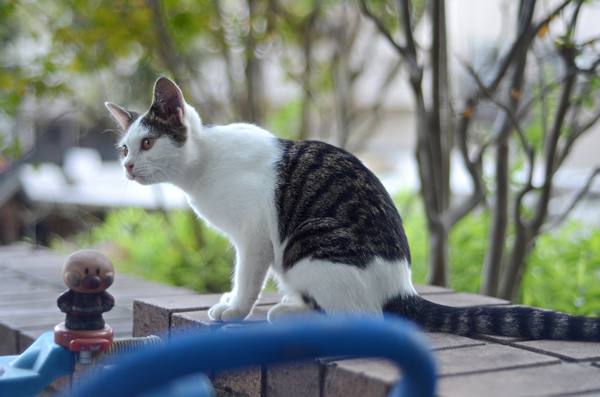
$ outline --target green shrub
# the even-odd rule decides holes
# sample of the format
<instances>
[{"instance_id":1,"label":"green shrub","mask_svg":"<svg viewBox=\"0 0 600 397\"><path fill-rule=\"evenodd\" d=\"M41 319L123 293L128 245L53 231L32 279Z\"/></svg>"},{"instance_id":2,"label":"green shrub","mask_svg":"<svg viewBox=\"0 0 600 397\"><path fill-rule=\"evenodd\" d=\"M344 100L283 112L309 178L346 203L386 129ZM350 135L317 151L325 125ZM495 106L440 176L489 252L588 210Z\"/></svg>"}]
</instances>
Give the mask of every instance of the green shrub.
<instances>
[{"instance_id":1,"label":"green shrub","mask_svg":"<svg viewBox=\"0 0 600 397\"><path fill-rule=\"evenodd\" d=\"M537 241L535 249L528 259L520 293L522 304L561 311L576 315L600 315L600 255L598 251L600 246L600 228L585 227L577 222L572 222L556 231L542 235Z\"/></svg>"},{"instance_id":2,"label":"green shrub","mask_svg":"<svg viewBox=\"0 0 600 397\"><path fill-rule=\"evenodd\" d=\"M600 246L600 227L585 227L575 221L571 221L554 232L543 234L537 239L535 248L526 261L526 266L516 303L565 312L576 315L600 315L600 256L597 251ZM450 287L456 291L477 293L479 289L482 267L487 247L488 232L490 224L490 215L488 210L473 211L459 222L451 231L449 241ZM395 200L402 215L411 250L412 258L413 282L422 284L425 280L427 271L427 236L426 221L421 202L405 194L401 194Z\"/></svg>"},{"instance_id":3,"label":"green shrub","mask_svg":"<svg viewBox=\"0 0 600 397\"><path fill-rule=\"evenodd\" d=\"M147 212L141 209L125 208L110 212L102 224L91 229L89 233L78 236L75 244L78 248L101 244L108 249L107 253L119 271L137 274L149 279L184 287L205 293L223 292L230 289L231 264L233 259L233 251L227 239L214 230L201 223L191 211Z\"/></svg>"},{"instance_id":4,"label":"green shrub","mask_svg":"<svg viewBox=\"0 0 600 397\"><path fill-rule=\"evenodd\" d=\"M481 269L487 245L487 232L489 225L489 213L485 211L476 211L461 220L451 231L449 238L450 283L452 288L457 291L477 293L481 276ZM396 196L395 201L403 219L405 231L409 241L412 260L412 278L414 283L425 283L428 267L428 234L426 224L426 219L422 205L422 201L408 194L404 193Z\"/></svg>"}]
</instances>

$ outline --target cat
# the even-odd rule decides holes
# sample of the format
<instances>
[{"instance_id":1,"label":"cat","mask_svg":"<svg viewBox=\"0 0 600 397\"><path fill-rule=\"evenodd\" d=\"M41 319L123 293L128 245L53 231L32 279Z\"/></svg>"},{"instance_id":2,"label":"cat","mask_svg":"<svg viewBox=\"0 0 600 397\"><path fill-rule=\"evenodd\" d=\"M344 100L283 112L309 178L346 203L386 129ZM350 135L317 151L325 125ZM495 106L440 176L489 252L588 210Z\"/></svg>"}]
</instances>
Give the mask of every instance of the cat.
<instances>
[{"instance_id":1,"label":"cat","mask_svg":"<svg viewBox=\"0 0 600 397\"><path fill-rule=\"evenodd\" d=\"M276 279L285 298L268 312L268 320L273 321L294 313L310 310L325 313L368 313L379 318L389 311L413 320L427 330L465 335L478 333L531 338L600 341L600 319L574 316L530 307L481 307L455 308L429 302L418 295L411 282L411 257L401 218L390 197L377 177L352 154L323 142L283 140L254 125L241 123L223 126L204 124L195 109L186 103L178 86L164 76L156 81L150 110L141 114L107 102L106 106L125 131L119 143L126 178L141 184L170 183L185 191L190 206L203 219L227 235L235 248L236 260L232 291L209 310L209 316L215 321L236 321L248 317L264 287L269 271Z\"/></svg>"}]
</instances>

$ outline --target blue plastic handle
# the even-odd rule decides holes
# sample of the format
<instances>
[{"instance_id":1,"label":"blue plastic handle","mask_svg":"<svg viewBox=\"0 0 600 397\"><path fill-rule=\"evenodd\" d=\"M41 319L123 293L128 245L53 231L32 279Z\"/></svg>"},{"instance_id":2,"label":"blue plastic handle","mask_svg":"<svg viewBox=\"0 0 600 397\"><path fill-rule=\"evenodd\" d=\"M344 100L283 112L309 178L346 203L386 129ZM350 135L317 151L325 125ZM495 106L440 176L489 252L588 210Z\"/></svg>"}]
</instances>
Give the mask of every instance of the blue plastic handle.
<instances>
[{"instance_id":1,"label":"blue plastic handle","mask_svg":"<svg viewBox=\"0 0 600 397\"><path fill-rule=\"evenodd\" d=\"M0 374L0 397L25 397L38 395L49 385L59 377L72 374L75 368L76 358L74 353L65 348L54 343L54 332L46 332L39 338L20 356L0 356L0 364L3 368Z\"/></svg>"},{"instance_id":2,"label":"blue plastic handle","mask_svg":"<svg viewBox=\"0 0 600 397\"><path fill-rule=\"evenodd\" d=\"M163 347L147 350L123 359L115 370L90 380L83 388L74 391L75 397L128 396L141 395L181 377L199 372L219 371L255 365L277 364L320 357L348 356L361 357L380 357L394 361L400 366L403 373L402 380L392 388L389 397L425 397L433 396L436 381L434 361L425 341L414 326L406 320L396 317L379 320L363 318L309 317L272 324L251 325L215 332L202 331L173 340Z\"/></svg>"}]
</instances>

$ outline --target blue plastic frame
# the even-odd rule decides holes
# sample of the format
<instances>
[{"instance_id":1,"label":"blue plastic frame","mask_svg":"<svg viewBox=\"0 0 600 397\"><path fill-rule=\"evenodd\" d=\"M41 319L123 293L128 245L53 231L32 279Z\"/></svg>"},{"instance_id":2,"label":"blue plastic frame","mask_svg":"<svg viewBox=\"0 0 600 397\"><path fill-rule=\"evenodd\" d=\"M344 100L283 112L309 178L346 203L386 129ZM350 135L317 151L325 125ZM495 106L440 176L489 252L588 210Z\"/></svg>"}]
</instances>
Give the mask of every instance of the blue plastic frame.
<instances>
[{"instance_id":1,"label":"blue plastic frame","mask_svg":"<svg viewBox=\"0 0 600 397\"><path fill-rule=\"evenodd\" d=\"M434 394L436 380L434 360L426 343L415 327L406 320L396 317L389 317L385 321L362 318L311 317L271 324L259 324L219 331L205 331L174 339L163 347L152 349L124 358L114 371L90 380L83 388L73 391L75 397L130 396L149 394L177 379L200 372L219 371L254 365L276 364L320 357L351 356L358 357L380 357L394 361L401 367L403 378L390 391L389 397L428 397ZM199 395L210 395L209 389Z\"/></svg>"},{"instance_id":2,"label":"blue plastic frame","mask_svg":"<svg viewBox=\"0 0 600 397\"><path fill-rule=\"evenodd\" d=\"M76 358L75 354L67 349L54 343L54 332L46 332L39 338L22 354L18 356L0 356L0 362L5 372L0 375L0 397L25 397L38 395L50 384L59 377L72 374L75 368Z\"/></svg>"}]
</instances>

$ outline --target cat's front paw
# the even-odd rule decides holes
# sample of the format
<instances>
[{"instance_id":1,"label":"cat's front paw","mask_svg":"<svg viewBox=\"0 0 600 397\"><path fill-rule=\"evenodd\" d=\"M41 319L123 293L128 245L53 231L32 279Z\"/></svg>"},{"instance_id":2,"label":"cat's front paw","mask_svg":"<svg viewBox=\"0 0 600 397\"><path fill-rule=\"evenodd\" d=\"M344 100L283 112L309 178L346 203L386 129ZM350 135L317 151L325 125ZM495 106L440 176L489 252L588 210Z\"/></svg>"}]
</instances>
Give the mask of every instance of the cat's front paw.
<instances>
[{"instance_id":1,"label":"cat's front paw","mask_svg":"<svg viewBox=\"0 0 600 397\"><path fill-rule=\"evenodd\" d=\"M221 296L220 301L221 303L225 303L229 304L234 296L235 296L234 292L229 292L225 293Z\"/></svg>"},{"instance_id":2,"label":"cat's front paw","mask_svg":"<svg viewBox=\"0 0 600 397\"><path fill-rule=\"evenodd\" d=\"M215 305L210 309L208 313L210 318L215 321L223 321L227 322L236 321L240 321L244 319L249 313L249 311L245 311L235 307L226 302L222 302Z\"/></svg>"}]
</instances>

